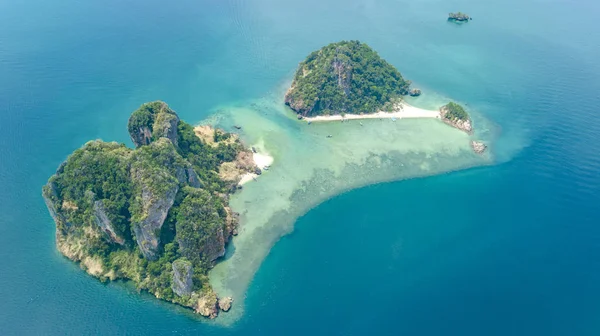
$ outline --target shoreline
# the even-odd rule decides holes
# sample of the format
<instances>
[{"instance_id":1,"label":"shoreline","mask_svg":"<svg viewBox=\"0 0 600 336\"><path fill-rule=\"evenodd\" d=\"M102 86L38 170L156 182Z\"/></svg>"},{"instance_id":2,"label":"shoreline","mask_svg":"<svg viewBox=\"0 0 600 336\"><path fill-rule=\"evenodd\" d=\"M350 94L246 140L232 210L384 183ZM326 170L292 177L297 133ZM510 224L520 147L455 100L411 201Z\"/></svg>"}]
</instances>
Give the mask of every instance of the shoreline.
<instances>
[{"instance_id":1,"label":"shoreline","mask_svg":"<svg viewBox=\"0 0 600 336\"><path fill-rule=\"evenodd\" d=\"M265 167L269 167L274 161L273 157L265 153L257 152L253 152L253 159L255 164L261 171L265 170ZM252 173L247 173L243 174L238 184L240 186L245 184L256 179L260 174Z\"/></svg>"},{"instance_id":2,"label":"shoreline","mask_svg":"<svg viewBox=\"0 0 600 336\"><path fill-rule=\"evenodd\" d=\"M301 119L310 122L320 122L341 121L355 119L367 119L386 118L390 119L415 118L428 118L441 119L441 112L434 110L429 110L413 106L403 102L395 111L391 112L380 111L378 112L367 114L347 114L343 115L339 114L326 116L306 117Z\"/></svg>"}]
</instances>

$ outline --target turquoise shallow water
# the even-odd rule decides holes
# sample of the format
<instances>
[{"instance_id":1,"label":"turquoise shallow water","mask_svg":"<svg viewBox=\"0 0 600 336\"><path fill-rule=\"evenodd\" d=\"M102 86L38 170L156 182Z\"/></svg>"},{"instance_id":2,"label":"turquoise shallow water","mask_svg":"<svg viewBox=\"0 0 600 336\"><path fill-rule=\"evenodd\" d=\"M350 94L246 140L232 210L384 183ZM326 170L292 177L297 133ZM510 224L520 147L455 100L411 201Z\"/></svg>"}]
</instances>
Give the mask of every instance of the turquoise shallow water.
<instances>
[{"instance_id":1,"label":"turquoise shallow water","mask_svg":"<svg viewBox=\"0 0 600 336\"><path fill-rule=\"evenodd\" d=\"M442 1L305 1L292 3L268 0L207 2L185 1L167 5L158 1L63 1L59 3L33 0L0 4L0 326L3 334L305 334L309 332L321 334L597 335L600 331L600 210L600 163L595 145L600 134L598 110L600 35L594 16L600 8L594 2ZM359 39L368 43L429 94L454 98L494 124L484 136L493 140L494 164L436 176L375 185L347 192L324 202L297 220L293 232L275 245L248 286L243 317L228 328L201 322L187 311L137 293L123 284L103 285L83 273L54 249L54 227L40 196L41 186L67 154L91 138L129 142L125 126L129 113L146 100L165 99L185 119L195 123L213 114L271 98L289 79L297 63L312 50L339 39ZM444 22L447 11L463 10L476 18L469 25L455 26ZM555 19L567 11L574 19L566 23Z\"/></svg>"}]
</instances>

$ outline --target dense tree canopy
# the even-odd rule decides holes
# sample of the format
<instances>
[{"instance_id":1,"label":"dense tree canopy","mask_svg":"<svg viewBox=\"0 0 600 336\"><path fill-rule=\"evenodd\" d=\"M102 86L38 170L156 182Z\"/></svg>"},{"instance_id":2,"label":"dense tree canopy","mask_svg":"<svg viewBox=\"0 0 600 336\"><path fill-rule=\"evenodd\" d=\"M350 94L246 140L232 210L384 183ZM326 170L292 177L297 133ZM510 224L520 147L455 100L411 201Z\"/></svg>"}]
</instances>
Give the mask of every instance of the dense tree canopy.
<instances>
[{"instance_id":1,"label":"dense tree canopy","mask_svg":"<svg viewBox=\"0 0 600 336\"><path fill-rule=\"evenodd\" d=\"M460 120L464 121L469 120L469 116L467 112L465 111L463 107L456 103L452 102L451 102L441 108L445 111L445 118L452 121Z\"/></svg>"},{"instance_id":2,"label":"dense tree canopy","mask_svg":"<svg viewBox=\"0 0 600 336\"><path fill-rule=\"evenodd\" d=\"M300 64L290 89L286 95L286 104L299 113L305 116L309 116L345 113L370 113L392 108L393 101L408 93L410 82L404 79L398 70L379 56L376 52L367 45L358 41L342 41L328 45L312 53Z\"/></svg>"}]
</instances>

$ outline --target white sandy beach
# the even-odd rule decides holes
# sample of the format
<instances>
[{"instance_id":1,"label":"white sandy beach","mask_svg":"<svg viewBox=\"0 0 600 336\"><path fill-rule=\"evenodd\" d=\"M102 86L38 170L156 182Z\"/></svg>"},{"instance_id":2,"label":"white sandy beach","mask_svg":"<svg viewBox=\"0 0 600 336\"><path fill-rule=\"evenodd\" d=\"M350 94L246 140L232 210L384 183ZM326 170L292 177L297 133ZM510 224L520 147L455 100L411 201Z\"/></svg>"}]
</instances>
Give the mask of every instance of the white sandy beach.
<instances>
[{"instance_id":1,"label":"white sandy beach","mask_svg":"<svg viewBox=\"0 0 600 336\"><path fill-rule=\"evenodd\" d=\"M261 153L259 152L257 153L253 153L253 159L256 165L262 170L266 167L271 165L274 161L273 157L265 153ZM254 173L247 173L242 176L242 177L239 183L237 184L242 185L253 180L258 177L258 175Z\"/></svg>"},{"instance_id":2,"label":"white sandy beach","mask_svg":"<svg viewBox=\"0 0 600 336\"><path fill-rule=\"evenodd\" d=\"M309 122L340 121L342 120L359 119L389 118L395 118L399 119L406 118L440 118L440 112L435 110L428 110L416 107L402 102L399 107L393 112L386 112L382 111L369 114L355 114L335 115L325 116L307 117L303 119Z\"/></svg>"}]
</instances>

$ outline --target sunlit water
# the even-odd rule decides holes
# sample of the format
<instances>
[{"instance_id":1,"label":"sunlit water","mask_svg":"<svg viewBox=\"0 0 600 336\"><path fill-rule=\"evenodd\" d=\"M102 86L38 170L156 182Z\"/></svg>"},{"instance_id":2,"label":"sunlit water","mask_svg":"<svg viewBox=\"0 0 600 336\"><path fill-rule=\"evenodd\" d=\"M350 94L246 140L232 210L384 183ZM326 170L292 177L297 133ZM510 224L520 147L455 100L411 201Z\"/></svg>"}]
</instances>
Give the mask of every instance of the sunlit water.
<instances>
[{"instance_id":1,"label":"sunlit water","mask_svg":"<svg viewBox=\"0 0 600 336\"><path fill-rule=\"evenodd\" d=\"M493 154L489 152L482 156L475 154L470 147L470 136L435 119L380 119L357 121L316 123L310 124L296 120L293 113L284 106L282 98L285 90L277 90L272 96L233 107L221 107L209 121L228 129L235 125L244 125L241 134L245 142L267 152L274 157L276 163L255 182L248 183L242 191L234 196L231 203L234 210L241 213L240 234L234 238L227 260L218 264L210 274L213 286L220 295L237 298L238 302L233 310L218 321L227 323L241 315L244 294L251 279L272 246L282 236L290 232L296 219L311 208L333 195L361 186L380 182L426 176L491 163ZM478 124L479 134L490 135L489 128L484 119L480 118ZM437 103L424 98L411 101L440 106L447 102L439 97Z\"/></svg>"},{"instance_id":2,"label":"sunlit water","mask_svg":"<svg viewBox=\"0 0 600 336\"><path fill-rule=\"evenodd\" d=\"M184 0L169 4L159 1L32 1L0 2L0 316L2 334L251 334L558 335L598 335L600 328L600 214L600 164L595 143L600 135L598 116L600 33L596 23L596 2L538 1L278 1L272 0L203 2ZM243 214L243 225L225 260L211 272L217 290L237 296L233 311L215 323L207 323L187 310L138 293L123 282L105 285L89 277L55 250L54 226L41 198L40 188L68 154L93 137L130 143L126 129L128 114L145 101L163 99L190 123L213 122L227 128L240 123L244 140L263 148L276 158L272 169L233 197L232 206ZM298 122L282 105L282 95L297 65L310 51L340 39L358 39L368 43L425 93L410 104L433 109L451 99L466 105L476 121L476 138L490 143L490 152L481 158L469 151L468 136L434 120L391 120L309 125ZM475 19L462 27L445 22L448 11L467 11Z\"/></svg>"}]
</instances>

